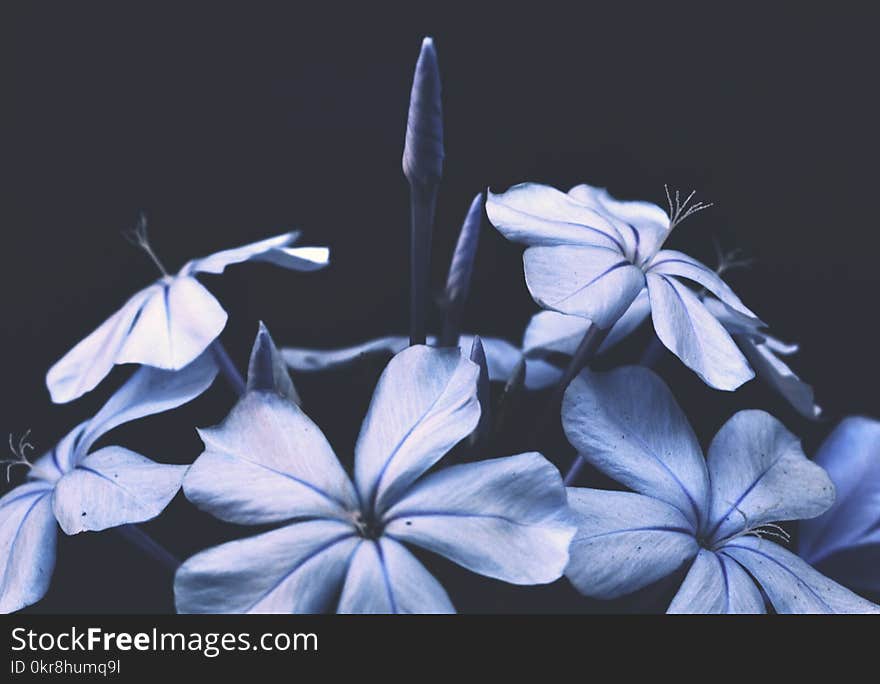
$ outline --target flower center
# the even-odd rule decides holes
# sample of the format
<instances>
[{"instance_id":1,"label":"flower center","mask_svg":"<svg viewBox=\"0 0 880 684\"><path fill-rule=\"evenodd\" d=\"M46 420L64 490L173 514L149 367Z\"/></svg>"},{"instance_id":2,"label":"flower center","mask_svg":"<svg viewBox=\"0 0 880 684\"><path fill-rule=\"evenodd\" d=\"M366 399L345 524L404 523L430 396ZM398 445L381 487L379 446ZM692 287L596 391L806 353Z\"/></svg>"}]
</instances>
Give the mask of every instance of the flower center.
<instances>
[{"instance_id":1,"label":"flower center","mask_svg":"<svg viewBox=\"0 0 880 684\"><path fill-rule=\"evenodd\" d=\"M358 533L362 537L366 539L375 540L381 537L384 530L384 526L382 522L376 519L372 516L367 516L358 510L353 517L353 522Z\"/></svg>"}]
</instances>

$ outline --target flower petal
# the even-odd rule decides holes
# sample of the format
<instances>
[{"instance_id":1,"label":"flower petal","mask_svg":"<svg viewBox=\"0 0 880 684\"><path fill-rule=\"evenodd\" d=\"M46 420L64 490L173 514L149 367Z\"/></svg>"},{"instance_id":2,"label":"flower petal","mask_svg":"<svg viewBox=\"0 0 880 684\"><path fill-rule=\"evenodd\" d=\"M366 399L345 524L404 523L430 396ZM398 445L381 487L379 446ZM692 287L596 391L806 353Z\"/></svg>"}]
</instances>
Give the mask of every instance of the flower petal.
<instances>
[{"instance_id":1,"label":"flower petal","mask_svg":"<svg viewBox=\"0 0 880 684\"><path fill-rule=\"evenodd\" d=\"M325 267L329 262L329 249L325 247L313 247L289 248L300 236L299 231L291 231L286 233L239 247L221 251L207 257L191 260L180 270L179 275L186 276L201 272L206 273L221 274L227 266L248 261L257 261L268 262L288 269L302 271L313 271Z\"/></svg>"},{"instance_id":2,"label":"flower petal","mask_svg":"<svg viewBox=\"0 0 880 684\"><path fill-rule=\"evenodd\" d=\"M51 486L43 482L28 482L13 489L0 499L0 553L2 572L0 576L0 613L9 613L34 603L42 598L48 589L55 563L57 529L51 502Z\"/></svg>"},{"instance_id":3,"label":"flower petal","mask_svg":"<svg viewBox=\"0 0 880 684\"><path fill-rule=\"evenodd\" d=\"M260 524L307 516L346 518L347 512L357 508L357 496L351 483L322 432L296 405L273 392L249 392L240 400L219 426L198 430L206 449L191 466L183 484L186 497L198 507L225 521L243 524Z\"/></svg>"},{"instance_id":4,"label":"flower petal","mask_svg":"<svg viewBox=\"0 0 880 684\"><path fill-rule=\"evenodd\" d=\"M341 585L352 554L360 539L354 535L353 527L337 521L314 520L294 524L252 537L233 541L200 552L183 563L176 573L174 584L175 603L178 613L315 613L330 609Z\"/></svg>"},{"instance_id":5,"label":"flower petal","mask_svg":"<svg viewBox=\"0 0 880 684\"><path fill-rule=\"evenodd\" d=\"M548 388L557 384L563 376L563 370L549 362L538 359L526 359L526 372L524 384L527 389L532 390L540 390Z\"/></svg>"},{"instance_id":6,"label":"flower petal","mask_svg":"<svg viewBox=\"0 0 880 684\"><path fill-rule=\"evenodd\" d=\"M544 308L588 318L600 327L606 328L612 325L629 307L645 283L643 272L624 258L619 252L601 247L563 245L548 247L529 247L524 254L524 267L527 286L535 301Z\"/></svg>"},{"instance_id":7,"label":"flower petal","mask_svg":"<svg viewBox=\"0 0 880 684\"><path fill-rule=\"evenodd\" d=\"M573 187L568 194L576 200L598 211L610 214L618 221L629 225L637 237L633 237L622 231L624 238L634 243L632 247L638 249L639 261L650 257L657 252L670 233L670 221L666 212L660 206L644 201L622 201L614 198L605 189L583 184Z\"/></svg>"},{"instance_id":8,"label":"flower petal","mask_svg":"<svg viewBox=\"0 0 880 684\"><path fill-rule=\"evenodd\" d=\"M319 371L331 369L351 363L368 354L384 352L390 355L396 354L406 348L408 344L408 337L393 335L379 338L348 347L327 350L321 349L295 348L284 348L280 350L285 362L291 369L302 372L309 371Z\"/></svg>"},{"instance_id":9,"label":"flower petal","mask_svg":"<svg viewBox=\"0 0 880 684\"><path fill-rule=\"evenodd\" d=\"M824 576L797 556L776 544L763 539L751 537L740 537L722 547L721 552L731 557L742 565L760 584L778 613L880 613L880 608Z\"/></svg>"},{"instance_id":10,"label":"flower petal","mask_svg":"<svg viewBox=\"0 0 880 684\"><path fill-rule=\"evenodd\" d=\"M362 541L352 559L341 596L338 613L416 613L447 614L456 612L446 593L440 584L409 551L392 539L383 538L378 541Z\"/></svg>"},{"instance_id":11,"label":"flower petal","mask_svg":"<svg viewBox=\"0 0 880 684\"><path fill-rule=\"evenodd\" d=\"M53 402L64 403L78 398L98 385L118 361L117 356L146 301L162 289L162 285L154 284L135 294L121 308L90 334L78 343L50 368L45 379Z\"/></svg>"},{"instance_id":12,"label":"flower petal","mask_svg":"<svg viewBox=\"0 0 880 684\"><path fill-rule=\"evenodd\" d=\"M630 593L648 585L673 572L696 554L699 548L690 522L674 507L657 499L635 493L575 488L568 488L568 500L579 528L570 546L571 559L565 571L566 576L581 593L595 598L610 599Z\"/></svg>"},{"instance_id":13,"label":"flower petal","mask_svg":"<svg viewBox=\"0 0 880 684\"><path fill-rule=\"evenodd\" d=\"M144 304L116 358L116 363L135 363L173 370L183 368L203 352L219 335L227 322L227 315L214 296L192 277L181 276L163 282Z\"/></svg>"},{"instance_id":14,"label":"flower petal","mask_svg":"<svg viewBox=\"0 0 880 684\"><path fill-rule=\"evenodd\" d=\"M621 235L606 216L581 204L562 192L549 186L532 183L524 183L512 187L506 192L499 194L488 192L486 210L491 223L509 240L530 245L593 245L615 250L620 254L624 254L624 244Z\"/></svg>"},{"instance_id":15,"label":"flower petal","mask_svg":"<svg viewBox=\"0 0 880 684\"><path fill-rule=\"evenodd\" d=\"M709 386L722 390L734 390L753 377L754 373L724 327L709 312L692 291L672 278L655 273L648 273L647 280L655 331L665 346L677 356Z\"/></svg>"},{"instance_id":16,"label":"flower petal","mask_svg":"<svg viewBox=\"0 0 880 684\"><path fill-rule=\"evenodd\" d=\"M567 438L585 459L606 474L636 491L662 500L679 508L695 528L703 517L708 500L708 478L704 460L694 433L665 383L651 371L642 367L633 366L620 368L607 373L594 373L586 369L570 384L564 396L562 407L562 421Z\"/></svg>"},{"instance_id":17,"label":"flower petal","mask_svg":"<svg viewBox=\"0 0 880 684\"><path fill-rule=\"evenodd\" d=\"M516 584L539 584L554 581L560 577L568 560L568 546L575 529L568 519L565 490L557 469L538 453L525 453L520 455L452 466L427 476L414 485L384 516L386 533L400 540L413 543L444 556L474 572Z\"/></svg>"},{"instance_id":18,"label":"flower petal","mask_svg":"<svg viewBox=\"0 0 880 684\"><path fill-rule=\"evenodd\" d=\"M735 340L760 379L781 395L799 414L808 419L813 420L818 419L821 413L820 407L815 403L813 388L797 376L786 363L777 356L768 344L755 341L749 337L735 336Z\"/></svg>"},{"instance_id":19,"label":"flower petal","mask_svg":"<svg viewBox=\"0 0 880 684\"><path fill-rule=\"evenodd\" d=\"M764 600L759 589L742 567L728 556L701 548L697 556L667 612L671 614L762 614L766 612Z\"/></svg>"},{"instance_id":20,"label":"flower petal","mask_svg":"<svg viewBox=\"0 0 880 684\"><path fill-rule=\"evenodd\" d=\"M121 525L146 521L158 516L172 500L180 488L187 466L158 464L139 454L118 446L108 446L88 455L77 467L57 482L53 499L54 514L65 533L70 535L85 531L98 531Z\"/></svg>"},{"instance_id":21,"label":"flower petal","mask_svg":"<svg viewBox=\"0 0 880 684\"><path fill-rule=\"evenodd\" d=\"M787 430L781 422L763 410L739 411L723 425L711 443L707 459L712 492L706 536L716 543L745 529L751 529L768 522L816 517L829 508L834 500L834 487L824 470L806 458L797 437Z\"/></svg>"},{"instance_id":22,"label":"flower petal","mask_svg":"<svg viewBox=\"0 0 880 684\"><path fill-rule=\"evenodd\" d=\"M457 443L472 432L478 423L480 411L476 393L479 368L461 354L459 349L439 349L422 346L413 346L394 356L380 377L355 448L355 480L363 503L378 512L392 503L398 494L433 465Z\"/></svg>"},{"instance_id":23,"label":"flower petal","mask_svg":"<svg viewBox=\"0 0 880 684\"><path fill-rule=\"evenodd\" d=\"M759 320L751 310L747 308L733 291L717 274L704 264L681 252L672 250L662 250L656 254L647 266L648 271L663 275L682 277L700 284L735 311L742 314Z\"/></svg>"},{"instance_id":24,"label":"flower petal","mask_svg":"<svg viewBox=\"0 0 880 684\"><path fill-rule=\"evenodd\" d=\"M826 470L837 490L836 502L821 516L801 523L799 527L799 554L812 564L831 559L834 555L851 549L855 552L861 551L867 554L871 546L880 547L880 422L864 417L849 417L842 421L820 447L816 455L816 463ZM880 592L880 575L873 564L875 581L871 584ZM846 584L856 586L845 573L840 579Z\"/></svg>"},{"instance_id":25,"label":"flower petal","mask_svg":"<svg viewBox=\"0 0 880 684\"><path fill-rule=\"evenodd\" d=\"M70 460L74 465L80 457L84 456L95 441L117 426L144 417L157 414L178 407L200 396L213 382L217 374L217 367L210 354L205 353L179 371L169 371L149 366L140 367L110 398L88 423L82 435L76 442L75 455ZM66 456L59 447L59 456L62 460Z\"/></svg>"}]
</instances>

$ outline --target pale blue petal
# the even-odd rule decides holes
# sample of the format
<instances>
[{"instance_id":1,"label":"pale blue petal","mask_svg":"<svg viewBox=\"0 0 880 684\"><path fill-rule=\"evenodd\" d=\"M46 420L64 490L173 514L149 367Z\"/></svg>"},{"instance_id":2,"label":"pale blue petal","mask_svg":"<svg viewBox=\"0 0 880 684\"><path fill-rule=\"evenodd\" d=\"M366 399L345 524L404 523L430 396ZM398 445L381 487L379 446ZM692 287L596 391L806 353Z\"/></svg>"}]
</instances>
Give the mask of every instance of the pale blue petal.
<instances>
[{"instance_id":1,"label":"pale blue petal","mask_svg":"<svg viewBox=\"0 0 880 684\"><path fill-rule=\"evenodd\" d=\"M364 505L379 511L392 503L397 495L433 465L461 440L473 431L479 421L480 409L476 394L479 368L465 357L459 349L439 349L422 346L413 346L394 356L380 377L355 448L355 481Z\"/></svg>"},{"instance_id":2,"label":"pale blue petal","mask_svg":"<svg viewBox=\"0 0 880 684\"><path fill-rule=\"evenodd\" d=\"M36 460L29 473L29 477L52 483L56 481L65 473L73 469L76 464L77 455L82 452L76 447L82 438L83 434L89 425L89 421L84 421L65 436L49 451Z\"/></svg>"},{"instance_id":3,"label":"pale blue petal","mask_svg":"<svg viewBox=\"0 0 880 684\"><path fill-rule=\"evenodd\" d=\"M537 303L545 308L588 318L601 328L608 328L627 310L645 283L644 275L640 269L634 266L617 251L601 247L560 245L549 247L541 246L527 248L523 258L526 282L530 292Z\"/></svg>"},{"instance_id":4,"label":"pale blue petal","mask_svg":"<svg viewBox=\"0 0 880 684\"><path fill-rule=\"evenodd\" d=\"M300 399L281 355L277 349L266 326L260 322L257 336L254 343L249 361L247 380L247 391L267 391L274 392L287 399L297 404L301 403Z\"/></svg>"},{"instance_id":5,"label":"pale blue petal","mask_svg":"<svg viewBox=\"0 0 880 684\"><path fill-rule=\"evenodd\" d=\"M418 482L384 515L385 533L403 541L410 542L442 555L475 572L516 584L540 584L554 581L560 577L568 560L568 546L575 530L569 519L565 491L558 470L538 453L525 453L520 455L452 466L427 476Z\"/></svg>"},{"instance_id":6,"label":"pale blue petal","mask_svg":"<svg viewBox=\"0 0 880 684\"><path fill-rule=\"evenodd\" d=\"M184 481L185 496L198 507L225 521L243 524L260 524L307 516L346 518L357 506L357 496L349 479L320 429L294 404L274 393L254 392L245 394L219 426L198 430L206 449L192 465Z\"/></svg>"},{"instance_id":7,"label":"pale blue petal","mask_svg":"<svg viewBox=\"0 0 880 684\"><path fill-rule=\"evenodd\" d=\"M119 425L144 417L157 414L180 406L198 397L211 385L217 374L217 367L209 353L204 353L179 371L169 371L147 366L139 368L109 399L88 423L76 445L76 454L81 458L97 439ZM59 444L59 456L63 461L65 449ZM77 462L75 456L71 462Z\"/></svg>"},{"instance_id":8,"label":"pale blue petal","mask_svg":"<svg viewBox=\"0 0 880 684\"><path fill-rule=\"evenodd\" d=\"M724 327L732 336L743 335L759 341L770 341L763 329L766 325L758 319L740 312L714 297L707 295L701 300L706 308ZM791 351L797 351L796 344ZM774 343L780 343L775 339Z\"/></svg>"},{"instance_id":9,"label":"pale blue petal","mask_svg":"<svg viewBox=\"0 0 880 684\"><path fill-rule=\"evenodd\" d=\"M509 240L530 245L570 245L599 246L615 250L622 255L624 251L623 239L611 221L603 214L587 207L557 189L544 185L532 183L525 183L511 187L507 192L499 194L488 192L486 209L490 222Z\"/></svg>"},{"instance_id":10,"label":"pale blue petal","mask_svg":"<svg viewBox=\"0 0 880 684\"><path fill-rule=\"evenodd\" d=\"M172 370L183 368L201 354L219 335L227 322L227 315L214 296L192 277L180 276L165 279L144 304L116 358L116 363L136 363Z\"/></svg>"},{"instance_id":11,"label":"pale blue petal","mask_svg":"<svg viewBox=\"0 0 880 684\"><path fill-rule=\"evenodd\" d=\"M523 344L523 351L527 356L534 357L544 356L551 353L555 353L572 356L591 325L590 321L579 316L568 315L553 311L541 311L531 318L525 330Z\"/></svg>"},{"instance_id":12,"label":"pale blue petal","mask_svg":"<svg viewBox=\"0 0 880 684\"><path fill-rule=\"evenodd\" d=\"M540 359L526 359L526 374L524 384L527 389L532 390L541 390L554 386L559 382L563 375L563 370L551 363Z\"/></svg>"},{"instance_id":13,"label":"pale blue petal","mask_svg":"<svg viewBox=\"0 0 880 684\"><path fill-rule=\"evenodd\" d=\"M532 317L526 329L524 337L524 353L531 357L540 357L552 352L572 357L590 326L592 322L579 316L568 315L553 311L542 311ZM613 326L600 347L599 354L609 350L632 333L637 327L643 323L650 313L650 303L647 290L643 288L629 307Z\"/></svg>"},{"instance_id":14,"label":"pale blue petal","mask_svg":"<svg viewBox=\"0 0 880 684\"><path fill-rule=\"evenodd\" d=\"M793 520L818 516L830 507L834 500L834 487L824 470L807 459L797 437L787 430L783 424L768 413L757 410L746 410L736 414L723 425L711 443L707 458L711 488L710 518L705 528L706 536L716 543L741 531L779 520Z\"/></svg>"},{"instance_id":15,"label":"pale blue petal","mask_svg":"<svg viewBox=\"0 0 880 684\"><path fill-rule=\"evenodd\" d=\"M257 261L268 262L288 269L302 271L312 271L325 267L329 262L329 250L325 247L312 247L290 248L300 235L297 230L286 233L236 248L225 250L206 257L192 260L179 271L182 276L191 275L199 272L217 274L222 273L227 266L248 261Z\"/></svg>"},{"instance_id":16,"label":"pale blue petal","mask_svg":"<svg viewBox=\"0 0 880 684\"><path fill-rule=\"evenodd\" d=\"M78 398L98 385L118 361L117 356L146 301L163 289L161 285L155 284L135 294L120 309L89 335L77 344L49 369L45 380L53 402L64 403Z\"/></svg>"},{"instance_id":17,"label":"pale blue petal","mask_svg":"<svg viewBox=\"0 0 880 684\"><path fill-rule=\"evenodd\" d=\"M571 559L564 573L582 594L596 598L611 599L636 591L672 573L699 551L692 524L676 508L657 499L635 493L574 488L568 488L568 498L578 529L570 548Z\"/></svg>"},{"instance_id":18,"label":"pale blue petal","mask_svg":"<svg viewBox=\"0 0 880 684\"><path fill-rule=\"evenodd\" d=\"M837 490L837 497L833 506L820 517L801 523L799 529L799 554L814 565L846 550L863 551L867 554L872 546L880 548L880 422L864 417L849 417L842 421L820 447L816 456L816 463L826 469ZM880 573L874 564L874 585L880 589ZM840 580L850 584L845 576Z\"/></svg>"},{"instance_id":19,"label":"pale blue petal","mask_svg":"<svg viewBox=\"0 0 880 684\"><path fill-rule=\"evenodd\" d=\"M400 335L379 338L348 347L336 349L282 348L281 353L285 362L291 369L302 372L331 369L349 364L368 354L384 352L390 355L396 354L406 348L408 344L408 338Z\"/></svg>"},{"instance_id":20,"label":"pale blue petal","mask_svg":"<svg viewBox=\"0 0 880 684\"><path fill-rule=\"evenodd\" d=\"M363 541L353 556L345 582L338 609L339 613L392 613L447 614L455 612L446 592L440 584L409 551L392 539L383 538L378 541Z\"/></svg>"},{"instance_id":21,"label":"pale blue petal","mask_svg":"<svg viewBox=\"0 0 880 684\"><path fill-rule=\"evenodd\" d=\"M672 278L655 273L648 273L647 278L654 328L661 342L677 356L707 384L717 389L732 391L755 376L745 358L722 325L710 314L692 291Z\"/></svg>"},{"instance_id":22,"label":"pale blue petal","mask_svg":"<svg viewBox=\"0 0 880 684\"><path fill-rule=\"evenodd\" d=\"M49 586L55 563L57 528L52 509L51 497L52 487L43 482L28 482L13 489L0 499L0 569L0 613L9 613L34 603L44 596Z\"/></svg>"},{"instance_id":23,"label":"pale blue petal","mask_svg":"<svg viewBox=\"0 0 880 684\"><path fill-rule=\"evenodd\" d=\"M615 199L605 189L584 184L573 187L569 192L570 196L585 205L614 217L617 221L628 225L620 232L631 246L636 262L641 263L655 254L669 235L670 229L669 217L663 209L656 205L645 201L623 201Z\"/></svg>"},{"instance_id":24,"label":"pale blue petal","mask_svg":"<svg viewBox=\"0 0 880 684\"><path fill-rule=\"evenodd\" d=\"M712 270L697 260L679 251L667 250L662 250L647 264L647 270L657 274L681 277L691 280L701 285L738 313L758 319L754 313L746 307L729 286Z\"/></svg>"},{"instance_id":25,"label":"pale blue petal","mask_svg":"<svg viewBox=\"0 0 880 684\"><path fill-rule=\"evenodd\" d=\"M769 345L755 341L748 337L736 336L734 338L760 379L783 397L799 414L808 419L813 420L818 419L821 413L820 407L815 403L813 388L797 376L788 365L779 358Z\"/></svg>"},{"instance_id":26,"label":"pale blue petal","mask_svg":"<svg viewBox=\"0 0 880 684\"><path fill-rule=\"evenodd\" d=\"M330 609L344 578L351 556L359 541L352 526L337 521L315 520L291 525L252 537L226 543L200 552L183 563L176 573L174 584L175 603L178 613L316 613Z\"/></svg>"},{"instance_id":27,"label":"pale blue petal","mask_svg":"<svg viewBox=\"0 0 880 684\"><path fill-rule=\"evenodd\" d=\"M667 612L671 614L762 614L766 612L765 603L760 591L755 583L740 565L729 557L706 549L701 549L693 563L678 592L671 603Z\"/></svg>"},{"instance_id":28,"label":"pale blue petal","mask_svg":"<svg viewBox=\"0 0 880 684\"><path fill-rule=\"evenodd\" d=\"M758 581L778 613L880 613L880 607L864 599L821 574L797 556L776 544L763 539L752 537L740 537L725 545L720 551L738 561Z\"/></svg>"},{"instance_id":29,"label":"pale blue petal","mask_svg":"<svg viewBox=\"0 0 880 684\"><path fill-rule=\"evenodd\" d=\"M53 511L63 531L70 535L85 531L98 531L121 525L146 521L158 516L172 500L180 488L188 466L159 464L139 454L118 446L108 446L89 455L71 472L62 477L56 484L53 500Z\"/></svg>"},{"instance_id":30,"label":"pale blue petal","mask_svg":"<svg viewBox=\"0 0 880 684\"><path fill-rule=\"evenodd\" d=\"M679 508L695 527L704 516L708 502L708 478L704 459L695 435L668 388L659 377L646 368L633 366L620 368L607 373L594 373L586 369L570 384L564 396L562 407L562 422L568 440L587 461L609 476L636 491L662 500Z\"/></svg>"}]
</instances>

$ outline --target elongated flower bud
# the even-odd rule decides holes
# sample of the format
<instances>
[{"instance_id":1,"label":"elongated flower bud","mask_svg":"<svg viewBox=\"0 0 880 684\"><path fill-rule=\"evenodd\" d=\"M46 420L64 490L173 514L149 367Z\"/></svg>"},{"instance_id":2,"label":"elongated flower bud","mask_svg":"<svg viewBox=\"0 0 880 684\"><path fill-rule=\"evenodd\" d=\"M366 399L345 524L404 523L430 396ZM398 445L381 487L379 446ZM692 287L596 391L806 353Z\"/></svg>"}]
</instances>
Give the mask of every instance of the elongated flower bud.
<instances>
[{"instance_id":1,"label":"elongated flower bud","mask_svg":"<svg viewBox=\"0 0 880 684\"><path fill-rule=\"evenodd\" d=\"M441 84L436 53L431 37L426 37L422 44L413 79L402 164L404 173L411 185L431 186L438 184L441 177L444 157L441 94Z\"/></svg>"},{"instance_id":2,"label":"elongated flower bud","mask_svg":"<svg viewBox=\"0 0 880 684\"><path fill-rule=\"evenodd\" d=\"M441 346L457 346L465 305L468 297L479 240L485 203L484 197L481 192L473 200L463 223L451 261L447 281L445 295L446 313L440 342Z\"/></svg>"}]
</instances>

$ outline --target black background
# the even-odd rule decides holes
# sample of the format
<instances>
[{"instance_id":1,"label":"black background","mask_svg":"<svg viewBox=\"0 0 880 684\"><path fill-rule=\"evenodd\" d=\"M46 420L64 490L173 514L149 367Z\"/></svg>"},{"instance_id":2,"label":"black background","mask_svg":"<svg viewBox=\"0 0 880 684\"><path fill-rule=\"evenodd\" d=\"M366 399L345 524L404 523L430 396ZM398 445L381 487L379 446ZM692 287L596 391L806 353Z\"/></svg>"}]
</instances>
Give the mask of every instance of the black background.
<instances>
[{"instance_id":1,"label":"black background","mask_svg":"<svg viewBox=\"0 0 880 684\"><path fill-rule=\"evenodd\" d=\"M311 244L331 245L333 266L318 274L297 274L263 265L242 265L203 279L231 315L222 340L242 367L259 320L265 321L279 344L331 347L407 329L408 188L399 167L412 71L422 35L435 36L443 78L447 162L436 219L433 281L439 290L461 219L474 193L532 179L566 188L582 181L605 186L618 196L664 202L663 184L697 192L716 206L677 228L670 245L712 263L712 236L757 258L753 269L730 274L729 283L780 337L803 345L793 364L814 385L828 422L809 424L754 381L733 395L711 391L669 357L659 366L705 441L737 408L766 407L802 436L810 452L842 414L877 414L877 194L876 13L845 7L812 12L799 5L741 3L730 8L616 3L555 5L543 2L518 11L512 4L459 11L374 4L370 11L339 5L318 13L301 7L64 3L30 3L6 8L3 87L3 396L0 433L33 430L31 439L42 452L98 407L131 370L119 367L98 389L70 405L52 407L43 380L49 366L156 274L149 260L120 238L140 208L148 211L154 247L172 269L189 259L297 227ZM171 610L170 578L110 532L61 539L53 587L34 612L148 612ZM534 306L523 282L519 249L488 228L483 234L466 328L518 341ZM551 587L513 588L470 575L444 561L427 558L461 611L632 610L635 601L601 604L585 601L562 581ZM317 377L295 378L306 407L344 459L349 455L382 362ZM234 398L220 381L207 394L186 408L118 429L111 439L164 462L189 463L201 446L192 428L220 421ZM242 532L195 511L179 496L163 516L144 527L181 557ZM622 347L614 362L635 361L648 338L645 330ZM545 453L564 466L570 457L561 443L550 439ZM668 601L669 586L650 593L656 608Z\"/></svg>"}]
</instances>

